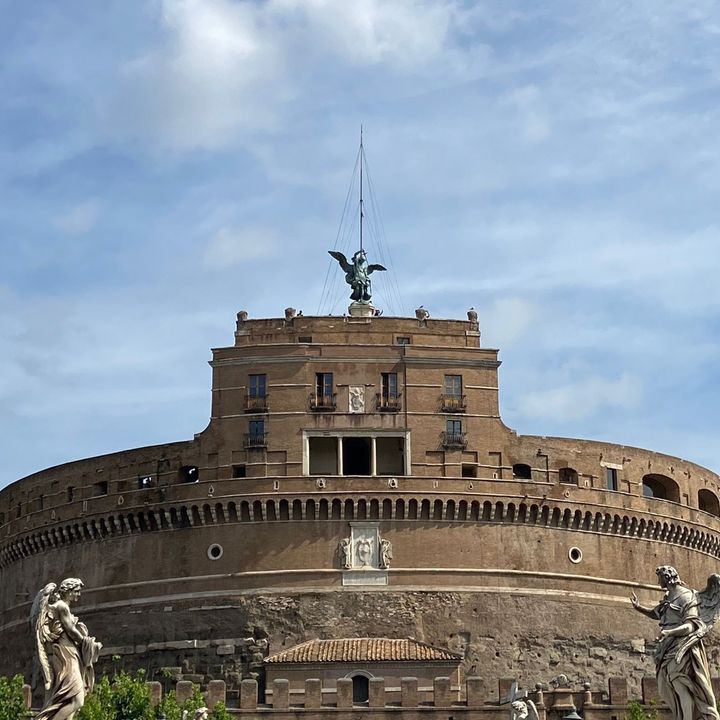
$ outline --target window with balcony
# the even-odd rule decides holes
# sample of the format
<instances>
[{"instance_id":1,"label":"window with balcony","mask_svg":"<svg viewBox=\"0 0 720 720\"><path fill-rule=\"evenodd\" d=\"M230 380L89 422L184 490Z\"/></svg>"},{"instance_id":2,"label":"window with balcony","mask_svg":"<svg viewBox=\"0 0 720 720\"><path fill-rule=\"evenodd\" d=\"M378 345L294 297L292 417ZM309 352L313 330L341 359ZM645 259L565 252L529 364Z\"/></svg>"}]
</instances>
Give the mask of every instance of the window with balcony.
<instances>
[{"instance_id":1,"label":"window with balcony","mask_svg":"<svg viewBox=\"0 0 720 720\"><path fill-rule=\"evenodd\" d=\"M310 399L311 409L314 411L334 411L336 408L336 395L333 391L334 386L332 373L321 372L316 374L315 392Z\"/></svg>"},{"instance_id":2,"label":"window with balcony","mask_svg":"<svg viewBox=\"0 0 720 720\"><path fill-rule=\"evenodd\" d=\"M448 419L446 422L446 429L443 436L443 446L448 449L464 449L467 445L466 435L462 429L462 421L458 420Z\"/></svg>"},{"instance_id":3,"label":"window with balcony","mask_svg":"<svg viewBox=\"0 0 720 720\"><path fill-rule=\"evenodd\" d=\"M267 437L265 429L265 420L251 420L249 423L249 430L245 437L245 447L248 449L261 449L267 447Z\"/></svg>"},{"instance_id":4,"label":"window with balcony","mask_svg":"<svg viewBox=\"0 0 720 720\"><path fill-rule=\"evenodd\" d=\"M248 376L248 391L245 398L246 402L245 406L246 412L265 412L267 409L267 376L264 374L252 374Z\"/></svg>"},{"instance_id":5,"label":"window with balcony","mask_svg":"<svg viewBox=\"0 0 720 720\"><path fill-rule=\"evenodd\" d=\"M185 465L180 467L179 472L180 481L186 483L194 483L199 481L199 467L190 465Z\"/></svg>"},{"instance_id":6,"label":"window with balcony","mask_svg":"<svg viewBox=\"0 0 720 720\"><path fill-rule=\"evenodd\" d=\"M396 372L389 372L387 373L381 373L381 391L377 398L377 406L379 411L384 412L396 412L400 410L400 394L398 391L398 377Z\"/></svg>"},{"instance_id":7,"label":"window with balcony","mask_svg":"<svg viewBox=\"0 0 720 720\"><path fill-rule=\"evenodd\" d=\"M444 380L444 391L442 397L442 410L445 412L464 412L466 408L465 396L463 395L462 380L462 375L445 375Z\"/></svg>"}]
</instances>

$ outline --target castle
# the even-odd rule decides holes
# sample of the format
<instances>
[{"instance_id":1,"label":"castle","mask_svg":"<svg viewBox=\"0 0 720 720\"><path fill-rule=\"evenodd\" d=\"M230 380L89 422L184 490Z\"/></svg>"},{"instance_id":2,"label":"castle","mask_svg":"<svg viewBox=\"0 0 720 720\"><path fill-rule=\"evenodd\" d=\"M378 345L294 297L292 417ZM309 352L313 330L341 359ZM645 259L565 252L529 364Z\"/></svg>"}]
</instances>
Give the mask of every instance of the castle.
<instances>
[{"instance_id":1,"label":"castle","mask_svg":"<svg viewBox=\"0 0 720 720\"><path fill-rule=\"evenodd\" d=\"M229 691L238 691L243 680L255 680L264 698L267 657L315 638L412 638L457 656L455 686L472 676L476 695L496 696L498 678L513 677L528 686L563 672L604 687L609 676L623 676L638 695L641 677L653 674L653 661L644 648L656 630L651 622L639 623L627 597L633 589L649 601L657 598L653 568L670 563L693 585L716 569L720 552L720 477L704 467L656 452L602 442L519 435L504 424L499 413L498 350L483 347L476 314L462 320L378 316L357 308L347 316L301 316L288 309L284 317L256 320L238 312L233 345L213 350L212 409L209 425L192 439L79 460L24 477L0 491L0 644L14 651L0 654L0 674L32 674L33 645L27 622L33 597L46 580L77 575L86 585L78 613L105 644L103 663L149 669L149 680L225 682ZM711 669L717 669L717 649L709 647Z\"/></svg>"}]
</instances>

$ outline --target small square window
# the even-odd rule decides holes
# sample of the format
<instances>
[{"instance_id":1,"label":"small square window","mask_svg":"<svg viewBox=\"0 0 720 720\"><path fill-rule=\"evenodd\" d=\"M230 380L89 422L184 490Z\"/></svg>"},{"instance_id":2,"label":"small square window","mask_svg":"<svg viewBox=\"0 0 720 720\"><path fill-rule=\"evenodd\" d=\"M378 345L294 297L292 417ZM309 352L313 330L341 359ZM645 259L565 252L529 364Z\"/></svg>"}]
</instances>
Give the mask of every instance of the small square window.
<instances>
[{"instance_id":1,"label":"small square window","mask_svg":"<svg viewBox=\"0 0 720 720\"><path fill-rule=\"evenodd\" d=\"M411 338L409 337L404 337L398 336L396 339L396 344L401 345L410 345L411 343Z\"/></svg>"},{"instance_id":2,"label":"small square window","mask_svg":"<svg viewBox=\"0 0 720 720\"><path fill-rule=\"evenodd\" d=\"M152 475L138 476L138 489L146 489L152 487L154 483Z\"/></svg>"},{"instance_id":3,"label":"small square window","mask_svg":"<svg viewBox=\"0 0 720 720\"><path fill-rule=\"evenodd\" d=\"M233 469L233 478L246 478L246 467L243 463L239 465L234 465L232 471Z\"/></svg>"},{"instance_id":4,"label":"small square window","mask_svg":"<svg viewBox=\"0 0 720 720\"><path fill-rule=\"evenodd\" d=\"M472 464L462 464L462 477L471 478L477 478L477 466Z\"/></svg>"}]
</instances>

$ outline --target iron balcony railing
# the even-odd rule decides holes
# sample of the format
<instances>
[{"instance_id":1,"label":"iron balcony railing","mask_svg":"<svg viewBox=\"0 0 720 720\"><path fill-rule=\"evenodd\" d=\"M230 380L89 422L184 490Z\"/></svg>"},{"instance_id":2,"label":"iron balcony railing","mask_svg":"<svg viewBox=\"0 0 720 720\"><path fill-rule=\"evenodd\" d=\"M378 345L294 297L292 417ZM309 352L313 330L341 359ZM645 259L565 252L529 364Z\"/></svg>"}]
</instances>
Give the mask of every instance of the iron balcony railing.
<instances>
[{"instance_id":1,"label":"iron balcony railing","mask_svg":"<svg viewBox=\"0 0 720 720\"><path fill-rule=\"evenodd\" d=\"M402 407L401 394L385 396L381 394L376 394L376 407L379 412L396 412L400 411Z\"/></svg>"},{"instance_id":2,"label":"iron balcony railing","mask_svg":"<svg viewBox=\"0 0 720 720\"><path fill-rule=\"evenodd\" d=\"M244 447L247 449L261 449L267 447L267 433L246 433L244 437Z\"/></svg>"},{"instance_id":3,"label":"iron balcony railing","mask_svg":"<svg viewBox=\"0 0 720 720\"><path fill-rule=\"evenodd\" d=\"M328 394L322 394L312 393L310 396L310 409L315 412L330 412L335 411L337 407L336 398L336 393Z\"/></svg>"},{"instance_id":4,"label":"iron balcony railing","mask_svg":"<svg viewBox=\"0 0 720 720\"><path fill-rule=\"evenodd\" d=\"M443 432L443 448L465 449L467 446L467 438L466 433L462 432L457 433L455 432Z\"/></svg>"},{"instance_id":5,"label":"iron balcony railing","mask_svg":"<svg viewBox=\"0 0 720 720\"><path fill-rule=\"evenodd\" d=\"M245 412L250 413L263 413L268 411L268 395L260 396L245 395Z\"/></svg>"},{"instance_id":6,"label":"iron balcony railing","mask_svg":"<svg viewBox=\"0 0 720 720\"><path fill-rule=\"evenodd\" d=\"M443 412L458 413L466 412L466 395L455 395L443 394L441 397L441 408Z\"/></svg>"}]
</instances>

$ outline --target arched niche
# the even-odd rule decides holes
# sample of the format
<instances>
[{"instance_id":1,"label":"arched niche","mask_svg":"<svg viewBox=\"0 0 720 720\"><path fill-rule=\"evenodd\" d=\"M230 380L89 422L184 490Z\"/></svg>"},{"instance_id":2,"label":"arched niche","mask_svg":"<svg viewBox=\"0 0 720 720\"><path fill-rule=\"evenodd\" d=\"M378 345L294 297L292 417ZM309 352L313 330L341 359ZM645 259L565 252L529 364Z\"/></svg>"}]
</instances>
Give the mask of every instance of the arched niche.
<instances>
[{"instance_id":1,"label":"arched niche","mask_svg":"<svg viewBox=\"0 0 720 720\"><path fill-rule=\"evenodd\" d=\"M664 475L655 473L643 475L642 484L642 492L645 497L668 500L674 502L680 502L680 492L679 487L675 481Z\"/></svg>"},{"instance_id":2,"label":"arched niche","mask_svg":"<svg viewBox=\"0 0 720 720\"><path fill-rule=\"evenodd\" d=\"M720 502L716 494L710 490L703 488L698 491L698 506L700 510L707 512L716 516L720 516Z\"/></svg>"}]
</instances>

